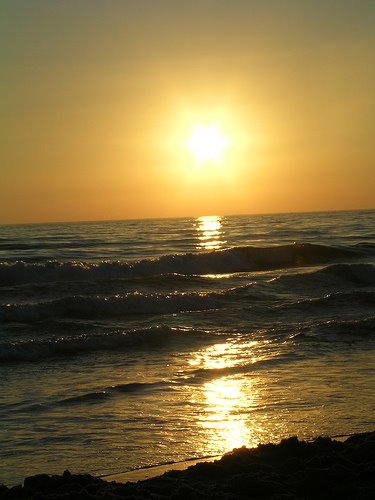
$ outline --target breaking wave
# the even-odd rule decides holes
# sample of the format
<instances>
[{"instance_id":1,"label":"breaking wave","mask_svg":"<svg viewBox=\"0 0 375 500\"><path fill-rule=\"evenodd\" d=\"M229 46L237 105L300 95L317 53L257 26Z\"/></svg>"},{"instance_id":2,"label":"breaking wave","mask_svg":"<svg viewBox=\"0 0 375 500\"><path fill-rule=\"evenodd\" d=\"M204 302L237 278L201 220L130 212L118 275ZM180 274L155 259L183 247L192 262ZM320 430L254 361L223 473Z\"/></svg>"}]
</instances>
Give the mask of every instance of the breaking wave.
<instances>
[{"instance_id":1,"label":"breaking wave","mask_svg":"<svg viewBox=\"0 0 375 500\"><path fill-rule=\"evenodd\" d=\"M300 285L306 288L310 285L326 285L347 287L348 285L359 286L370 286L375 285L375 265L368 263L344 263L340 264L332 264L326 267L303 273L282 275L272 280L273 283L278 283L290 286Z\"/></svg>"},{"instance_id":2,"label":"breaking wave","mask_svg":"<svg viewBox=\"0 0 375 500\"><path fill-rule=\"evenodd\" d=\"M318 272L324 276L332 277L341 279L347 282L350 282L359 285L375 285L375 266L371 264L337 264L329 266Z\"/></svg>"},{"instance_id":3,"label":"breaking wave","mask_svg":"<svg viewBox=\"0 0 375 500\"><path fill-rule=\"evenodd\" d=\"M375 292L371 291L355 291L351 292L344 292L330 293L322 297L303 299L286 306L280 306L283 307L300 307L313 310L314 311L321 310L325 308L332 310L333 307L342 307L349 310L354 307L355 309L367 307L371 308L375 306Z\"/></svg>"},{"instance_id":4,"label":"breaking wave","mask_svg":"<svg viewBox=\"0 0 375 500\"><path fill-rule=\"evenodd\" d=\"M117 393L126 394L137 394L141 392L145 392L168 389L169 385L167 382L161 381L147 383L145 382L135 382L124 384L120 384L108 387L102 390L95 391L70 397L61 400L56 404L63 405L72 405L84 403L97 403Z\"/></svg>"},{"instance_id":5,"label":"breaking wave","mask_svg":"<svg viewBox=\"0 0 375 500\"><path fill-rule=\"evenodd\" d=\"M354 340L359 337L373 335L375 331L375 316L360 319L338 320L330 320L314 325L311 332L320 335L324 335L327 340L338 336L347 340Z\"/></svg>"},{"instance_id":6,"label":"breaking wave","mask_svg":"<svg viewBox=\"0 0 375 500\"><path fill-rule=\"evenodd\" d=\"M244 272L249 271L260 271L296 267L335 262L362 256L369 251L364 248L340 248L306 243L265 247L235 247L228 249L208 252L165 255L156 259L146 259L131 263L119 261L112 261L97 263L48 261L43 263L28 263L21 261L0 263L0 282L4 285L13 285L37 282L74 281L93 281L114 280L132 277L168 274L172 273L188 275L199 274Z\"/></svg>"},{"instance_id":7,"label":"breaking wave","mask_svg":"<svg viewBox=\"0 0 375 500\"><path fill-rule=\"evenodd\" d=\"M136 292L122 295L115 295L103 297L99 296L73 296L60 299L32 304L9 304L0 306L0 322L33 322L53 318L70 318L93 319L97 318L139 315L164 314L186 311L192 311L214 309L220 307L223 299L226 294L221 292L196 292L192 293L174 292L167 294L154 293L148 294Z\"/></svg>"},{"instance_id":8,"label":"breaking wave","mask_svg":"<svg viewBox=\"0 0 375 500\"><path fill-rule=\"evenodd\" d=\"M178 328L163 326L156 326L148 328L125 331L116 331L108 333L82 334L74 336L65 336L44 338L37 338L15 341L6 341L0 342L0 362L11 362L34 361L42 360L53 357L70 356L98 351L131 351L168 346L168 348L178 348L184 345L189 345L197 343L209 343L216 340L219 335L216 333L188 328Z\"/></svg>"}]
</instances>

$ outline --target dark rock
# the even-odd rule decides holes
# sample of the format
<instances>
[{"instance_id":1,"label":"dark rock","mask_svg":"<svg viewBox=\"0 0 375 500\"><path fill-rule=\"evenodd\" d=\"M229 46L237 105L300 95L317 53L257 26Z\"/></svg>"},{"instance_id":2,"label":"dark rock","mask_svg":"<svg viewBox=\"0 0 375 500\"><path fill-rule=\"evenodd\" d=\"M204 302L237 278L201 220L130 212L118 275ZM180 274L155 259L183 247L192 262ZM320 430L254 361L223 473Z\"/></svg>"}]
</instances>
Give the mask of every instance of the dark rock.
<instances>
[{"instance_id":1,"label":"dark rock","mask_svg":"<svg viewBox=\"0 0 375 500\"><path fill-rule=\"evenodd\" d=\"M350 437L345 443L332 441L328 438L319 438L311 443L299 441L296 437L284 440L277 445L273 444L262 445L255 449L240 448L223 456L221 460L209 463L201 463L182 471L173 471L158 477L135 483L120 484L115 482L109 483L89 475L75 475L67 470L60 476L50 476L43 474L26 478L23 487L19 486L11 488L0 486L0 500L65 500L69 499L82 500L113 500L117 499L138 500L159 500L163 499L178 500L224 500L247 499L291 500L373 500L375 496L375 433L367 433L362 435Z\"/></svg>"},{"instance_id":2,"label":"dark rock","mask_svg":"<svg viewBox=\"0 0 375 500\"><path fill-rule=\"evenodd\" d=\"M41 474L33 476L27 477L26 477L24 481L24 488L28 490L32 490L43 491L50 482L50 477L46 474Z\"/></svg>"},{"instance_id":3,"label":"dark rock","mask_svg":"<svg viewBox=\"0 0 375 500\"><path fill-rule=\"evenodd\" d=\"M249 498L265 498L269 497L275 493L280 493L283 489L281 485L271 480L264 479L252 474L240 474L232 477L226 486L228 490L237 494L246 496Z\"/></svg>"}]
</instances>

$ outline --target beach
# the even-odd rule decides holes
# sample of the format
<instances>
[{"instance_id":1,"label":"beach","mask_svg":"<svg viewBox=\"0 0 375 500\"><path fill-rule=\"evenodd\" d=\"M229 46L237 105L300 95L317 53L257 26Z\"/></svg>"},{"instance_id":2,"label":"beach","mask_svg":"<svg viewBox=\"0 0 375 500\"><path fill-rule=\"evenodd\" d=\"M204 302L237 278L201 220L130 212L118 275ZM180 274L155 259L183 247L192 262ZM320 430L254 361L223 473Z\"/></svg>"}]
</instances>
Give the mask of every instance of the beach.
<instances>
[{"instance_id":1,"label":"beach","mask_svg":"<svg viewBox=\"0 0 375 500\"><path fill-rule=\"evenodd\" d=\"M292 436L309 442L318 436L349 435L374 431L375 269L374 211L241 216L0 226L0 378L2 385L0 408L0 432L1 454L0 482L9 487L22 483L25 477L41 474L58 475L68 469L70 473L112 478L138 469L153 472L155 467L220 456L242 446L252 448L262 443L277 443Z\"/></svg>"},{"instance_id":2,"label":"beach","mask_svg":"<svg viewBox=\"0 0 375 500\"><path fill-rule=\"evenodd\" d=\"M299 441L295 436L284 440L277 444L265 444L253 449L244 447L235 450L212 462L203 462L189 467L185 470L172 470L162 475L143 481L122 483L117 481L108 482L90 475L73 475L67 470L61 475L48 476L44 474L26 478L23 486L16 486L12 488L0 487L0 493L3 500L37 498L46 500L75 498L84 499L114 499L118 498L139 499L225 499L230 500L247 498L252 499L295 500L317 499L342 500L369 500L374 498L375 490L375 432L354 435L341 442L322 437L311 442Z\"/></svg>"},{"instance_id":3,"label":"beach","mask_svg":"<svg viewBox=\"0 0 375 500\"><path fill-rule=\"evenodd\" d=\"M1 0L4 97L0 194L0 499L171 499L374 500L375 364L375 65L375 0L329 2L321 0L155 1L59 1Z\"/></svg>"}]
</instances>

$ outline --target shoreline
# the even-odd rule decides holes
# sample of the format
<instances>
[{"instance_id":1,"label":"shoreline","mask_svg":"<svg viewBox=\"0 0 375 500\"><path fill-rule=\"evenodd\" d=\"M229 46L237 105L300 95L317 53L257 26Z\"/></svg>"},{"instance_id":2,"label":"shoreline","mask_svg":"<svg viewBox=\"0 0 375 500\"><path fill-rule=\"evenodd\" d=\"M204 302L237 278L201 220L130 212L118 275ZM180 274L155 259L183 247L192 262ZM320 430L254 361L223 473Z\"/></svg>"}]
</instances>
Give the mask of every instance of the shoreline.
<instances>
[{"instance_id":1,"label":"shoreline","mask_svg":"<svg viewBox=\"0 0 375 500\"><path fill-rule=\"evenodd\" d=\"M199 458L193 458L181 461L154 465L136 468L123 472L102 475L98 476L102 480L110 482L114 481L122 483L143 481L155 477L160 476L167 472L178 470L181 471L201 463L209 463L222 458L222 455L218 455L214 456L207 456Z\"/></svg>"},{"instance_id":2,"label":"shoreline","mask_svg":"<svg viewBox=\"0 0 375 500\"><path fill-rule=\"evenodd\" d=\"M115 481L121 483L143 481L155 477L160 476L167 472L177 470L181 471L198 464L206 462L209 463L221 459L221 458L228 453L221 455L206 456L197 458L192 458L185 460L153 465L131 469L123 472L112 473L94 476L109 482ZM354 433L352 434L343 434L330 436L331 440L339 441L343 442L345 439L358 435L358 433ZM310 440L306 440L313 443L314 439ZM252 446L251 450L257 448Z\"/></svg>"},{"instance_id":3,"label":"shoreline","mask_svg":"<svg viewBox=\"0 0 375 500\"><path fill-rule=\"evenodd\" d=\"M295 437L285 439L277 444L261 444L255 448L241 447L220 457L209 457L182 462L135 470L117 474L95 477L88 474L72 474L67 470L61 475L41 474L25 478L23 485L12 487L0 486L0 495L3 500L36 498L49 500L74 498L91 499L119 498L172 499L207 499L222 498L227 500L245 498L259 498L277 500L336 499L354 499L369 500L375 497L375 431L352 435L343 441L337 436L333 439L321 436L312 441L300 441Z\"/></svg>"}]
</instances>

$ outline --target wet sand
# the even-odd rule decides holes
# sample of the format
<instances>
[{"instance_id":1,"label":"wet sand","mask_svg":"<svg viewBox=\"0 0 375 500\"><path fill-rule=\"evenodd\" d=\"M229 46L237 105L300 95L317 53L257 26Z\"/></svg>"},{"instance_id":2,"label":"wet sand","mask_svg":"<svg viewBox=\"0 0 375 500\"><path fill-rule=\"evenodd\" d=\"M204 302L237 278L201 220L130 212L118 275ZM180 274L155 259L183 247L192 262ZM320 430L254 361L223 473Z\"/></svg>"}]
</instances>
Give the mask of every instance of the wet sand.
<instances>
[{"instance_id":1,"label":"wet sand","mask_svg":"<svg viewBox=\"0 0 375 500\"><path fill-rule=\"evenodd\" d=\"M183 500L206 499L253 499L293 500L320 499L373 500L375 496L375 432L353 435L343 442L321 437L312 442L299 441L295 436L276 444L265 444L253 449L242 448L234 450L219 459L211 461L186 462L154 468L136 470L138 476L127 473L98 478L88 475L75 475L67 471L60 475L49 476L45 474L25 478L24 485L11 488L0 486L0 497L6 499L104 499L126 498L131 499L179 499ZM165 468L173 465L175 469L187 467L183 470L171 470L165 473ZM154 473L163 475L151 477Z\"/></svg>"},{"instance_id":2,"label":"wet sand","mask_svg":"<svg viewBox=\"0 0 375 500\"><path fill-rule=\"evenodd\" d=\"M194 459L178 462L173 462L160 465L139 468L120 473L100 476L101 479L110 482L115 481L121 483L143 481L154 477L163 475L167 472L174 470L185 470L188 468L204 462L212 462L216 460L220 460L222 456L209 456L198 459Z\"/></svg>"}]
</instances>

